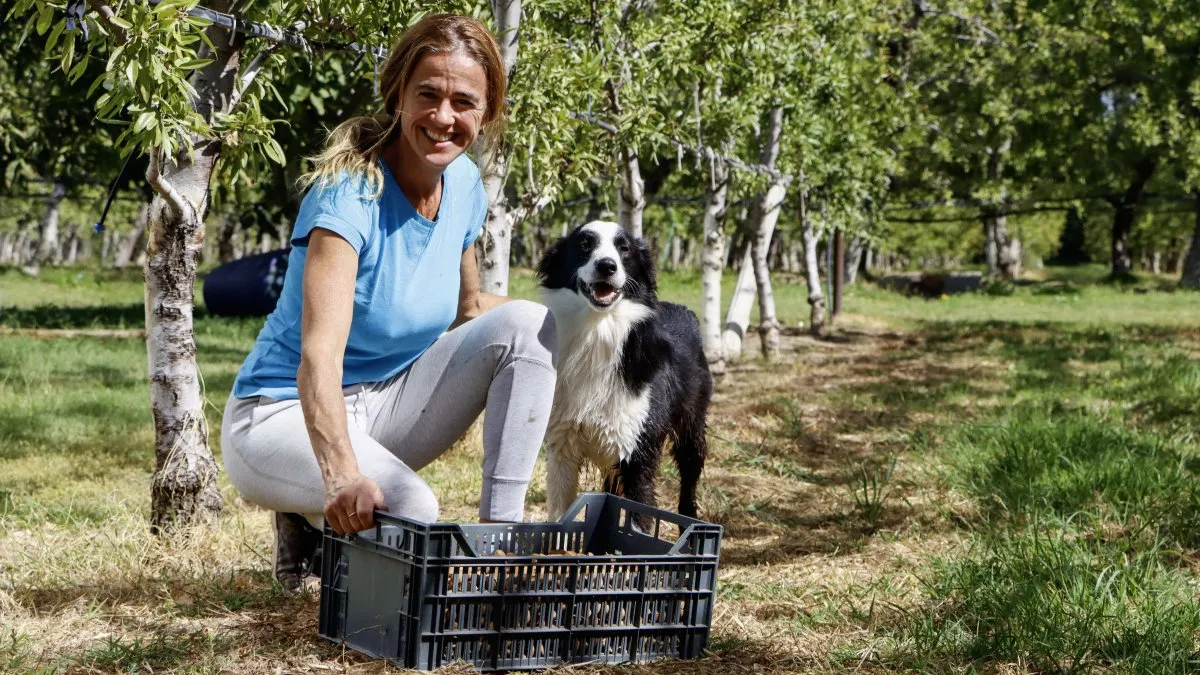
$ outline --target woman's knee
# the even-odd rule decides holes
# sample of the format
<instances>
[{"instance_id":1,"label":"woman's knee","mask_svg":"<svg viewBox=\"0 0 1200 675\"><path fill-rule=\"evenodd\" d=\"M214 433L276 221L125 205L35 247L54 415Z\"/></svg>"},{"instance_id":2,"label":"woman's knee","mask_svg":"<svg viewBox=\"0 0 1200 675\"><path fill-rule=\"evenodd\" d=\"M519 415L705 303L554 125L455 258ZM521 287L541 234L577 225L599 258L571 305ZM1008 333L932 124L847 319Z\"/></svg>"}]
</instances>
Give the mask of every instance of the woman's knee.
<instances>
[{"instance_id":1,"label":"woman's knee","mask_svg":"<svg viewBox=\"0 0 1200 675\"><path fill-rule=\"evenodd\" d=\"M501 331L512 338L512 342L519 356L552 362L557 343L555 322L553 316L545 306L531 301L523 300L512 300L490 311L489 314L494 314L495 330Z\"/></svg>"},{"instance_id":2,"label":"woman's knee","mask_svg":"<svg viewBox=\"0 0 1200 675\"><path fill-rule=\"evenodd\" d=\"M439 504L436 496L428 485L405 466L403 470L375 478L383 494L387 512L396 516L427 523L436 522L439 515Z\"/></svg>"}]
</instances>

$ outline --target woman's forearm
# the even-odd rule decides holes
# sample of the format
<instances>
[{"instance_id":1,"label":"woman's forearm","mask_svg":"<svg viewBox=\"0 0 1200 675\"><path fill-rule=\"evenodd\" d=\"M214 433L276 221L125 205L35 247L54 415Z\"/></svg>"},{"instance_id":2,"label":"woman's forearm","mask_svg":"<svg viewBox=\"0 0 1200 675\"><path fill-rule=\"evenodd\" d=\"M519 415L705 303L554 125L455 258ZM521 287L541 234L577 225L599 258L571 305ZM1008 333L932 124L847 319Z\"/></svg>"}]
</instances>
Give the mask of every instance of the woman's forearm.
<instances>
[{"instance_id":1,"label":"woman's forearm","mask_svg":"<svg viewBox=\"0 0 1200 675\"><path fill-rule=\"evenodd\" d=\"M347 425L345 402L342 394L340 369L333 364L320 360L302 358L297 374L297 387L308 433L326 486L334 485L349 476L356 476L359 472L357 461L350 443Z\"/></svg>"}]
</instances>

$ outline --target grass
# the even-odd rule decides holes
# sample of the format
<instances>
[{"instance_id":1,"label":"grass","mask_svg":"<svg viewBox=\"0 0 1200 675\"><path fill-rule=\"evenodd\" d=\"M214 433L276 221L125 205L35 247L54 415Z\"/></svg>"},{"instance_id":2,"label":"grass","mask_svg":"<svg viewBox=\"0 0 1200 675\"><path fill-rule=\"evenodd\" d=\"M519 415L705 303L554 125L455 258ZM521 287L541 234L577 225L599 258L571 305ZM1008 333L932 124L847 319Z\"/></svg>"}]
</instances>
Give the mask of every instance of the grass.
<instances>
[{"instance_id":1,"label":"grass","mask_svg":"<svg viewBox=\"0 0 1200 675\"><path fill-rule=\"evenodd\" d=\"M863 671L958 672L1190 672L1200 666L1200 294L1174 291L1163 279L1107 284L1098 268L1041 271L1039 279L940 300L909 299L864 284L847 290L845 315L828 341L788 334L782 360L767 364L750 354L719 381L710 419L710 457L701 490L701 515L726 527L710 655L694 664L670 663L622 669L629 673ZM222 483L226 509L220 521L182 542L161 542L146 533L151 442L144 345L138 337L51 337L10 331L0 337L0 657L2 672L380 672L386 668L316 637L316 597L288 597L270 580L270 519ZM137 329L142 321L140 273L44 269L39 279L0 269L0 329ZM219 455L219 411L262 321L214 318L197 308L196 335L213 447ZM425 472L450 520L473 520L479 503L478 437L470 434ZM805 288L785 277L776 286L779 316L790 327L808 319ZM661 283L663 296L698 308L698 277L667 273ZM539 463L529 498L530 517L544 515L544 471ZM534 297L532 274L518 270L511 285L514 296ZM668 467L660 499L671 504L678 478Z\"/></svg>"}]
</instances>

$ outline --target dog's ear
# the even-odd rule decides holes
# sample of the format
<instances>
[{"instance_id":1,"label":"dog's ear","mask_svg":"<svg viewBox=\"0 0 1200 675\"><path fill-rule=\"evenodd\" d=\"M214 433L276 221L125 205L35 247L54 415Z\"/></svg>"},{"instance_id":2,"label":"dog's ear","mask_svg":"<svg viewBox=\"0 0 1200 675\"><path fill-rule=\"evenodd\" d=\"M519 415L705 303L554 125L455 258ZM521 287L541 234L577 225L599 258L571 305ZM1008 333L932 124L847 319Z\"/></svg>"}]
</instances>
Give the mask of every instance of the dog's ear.
<instances>
[{"instance_id":1,"label":"dog's ear","mask_svg":"<svg viewBox=\"0 0 1200 675\"><path fill-rule=\"evenodd\" d=\"M642 269L644 275L649 285L649 289L652 293L657 294L657 280L656 269L651 251L645 241L637 238L636 242L635 253L638 264Z\"/></svg>"},{"instance_id":2,"label":"dog's ear","mask_svg":"<svg viewBox=\"0 0 1200 675\"><path fill-rule=\"evenodd\" d=\"M540 281L544 285L555 276L557 271L561 270L566 262L567 242L567 237L560 237L546 250L538 264L536 271Z\"/></svg>"}]
</instances>

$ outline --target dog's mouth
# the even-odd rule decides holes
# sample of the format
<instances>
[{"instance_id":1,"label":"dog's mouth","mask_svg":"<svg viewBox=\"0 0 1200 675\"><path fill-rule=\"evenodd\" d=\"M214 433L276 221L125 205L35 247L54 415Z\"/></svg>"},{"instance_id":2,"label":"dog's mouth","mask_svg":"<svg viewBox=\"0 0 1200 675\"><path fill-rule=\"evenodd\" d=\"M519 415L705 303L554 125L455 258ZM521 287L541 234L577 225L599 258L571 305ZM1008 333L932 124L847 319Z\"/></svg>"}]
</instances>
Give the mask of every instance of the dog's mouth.
<instances>
[{"instance_id":1,"label":"dog's mouth","mask_svg":"<svg viewBox=\"0 0 1200 675\"><path fill-rule=\"evenodd\" d=\"M600 307L609 307L619 298L620 292L618 288L605 282L592 282L594 283L584 285L589 299L594 305Z\"/></svg>"}]
</instances>

